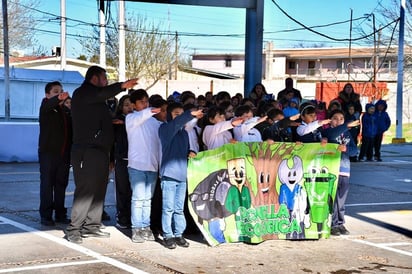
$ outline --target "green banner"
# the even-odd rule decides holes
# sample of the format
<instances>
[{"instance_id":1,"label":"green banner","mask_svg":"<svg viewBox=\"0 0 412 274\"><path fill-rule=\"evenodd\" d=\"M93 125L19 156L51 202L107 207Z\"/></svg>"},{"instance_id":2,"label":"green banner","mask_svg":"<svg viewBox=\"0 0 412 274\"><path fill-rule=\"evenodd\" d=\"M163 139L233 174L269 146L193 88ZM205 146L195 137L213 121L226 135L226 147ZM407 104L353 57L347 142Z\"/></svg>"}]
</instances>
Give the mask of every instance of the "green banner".
<instances>
[{"instance_id":1,"label":"green banner","mask_svg":"<svg viewBox=\"0 0 412 274\"><path fill-rule=\"evenodd\" d=\"M216 149L200 152L196 157L189 160L188 175L189 210L197 225L210 245L215 245L228 242L239 242L258 243L271 239L311 239L328 238L330 234L331 215L336 192L340 160L340 154L336 144L321 145L320 143L302 144L290 143L240 142L235 144L228 144Z\"/></svg>"}]
</instances>

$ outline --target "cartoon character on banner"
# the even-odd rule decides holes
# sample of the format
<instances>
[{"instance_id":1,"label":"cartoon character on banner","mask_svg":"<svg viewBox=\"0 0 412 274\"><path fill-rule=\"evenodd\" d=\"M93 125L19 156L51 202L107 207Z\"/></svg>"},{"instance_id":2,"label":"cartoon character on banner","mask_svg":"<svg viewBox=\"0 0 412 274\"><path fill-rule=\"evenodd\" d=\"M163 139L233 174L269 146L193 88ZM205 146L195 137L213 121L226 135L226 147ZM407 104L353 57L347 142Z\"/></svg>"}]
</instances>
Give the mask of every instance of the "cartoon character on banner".
<instances>
[{"instance_id":1,"label":"cartoon character on banner","mask_svg":"<svg viewBox=\"0 0 412 274\"><path fill-rule=\"evenodd\" d=\"M198 222L203 226L203 221L207 221L210 234L218 243L225 243L226 241L223 232L225 229L225 223L224 218L229 216L233 213L228 210L225 205L229 189L232 185L229 180L229 175L227 169L221 169L210 174L198 184L189 197L192 207L198 218Z\"/></svg>"},{"instance_id":2,"label":"cartoon character on banner","mask_svg":"<svg viewBox=\"0 0 412 274\"><path fill-rule=\"evenodd\" d=\"M295 219L299 222L300 231L294 231L286 234L286 239L305 239L305 228L310 227L310 221L308 204L307 199L307 194L304 188L301 184L303 183L303 172L304 174L302 159L297 156L293 156L293 164L290 169L288 165L288 158L281 161L278 172L278 176L281 183L279 194L279 204L285 204L289 211L290 221Z\"/></svg>"},{"instance_id":3,"label":"cartoon character on banner","mask_svg":"<svg viewBox=\"0 0 412 274\"><path fill-rule=\"evenodd\" d=\"M278 193L276 188L277 174L281 161L286 155L290 155L296 146L294 143L274 143L272 146L265 142L259 143L247 143L251 152L250 158L252 159L251 163L255 170L256 176L256 181L251 180L251 185L256 184L257 188L256 193L251 192L252 204L255 209L260 210L263 206L269 210L273 205L275 212L278 212L280 207ZM267 240L274 239L278 239L278 235L275 233L270 233L262 235L262 239Z\"/></svg>"},{"instance_id":4,"label":"cartoon character on banner","mask_svg":"<svg viewBox=\"0 0 412 274\"><path fill-rule=\"evenodd\" d=\"M233 214L236 214L240 218L239 208L248 209L251 207L252 202L249 188L247 186L248 184L246 176L246 160L243 158L236 158L227 161L228 172L229 176L229 180L231 184L230 188L228 190L227 198L225 204L227 210ZM249 242L250 238L243 235L239 235L237 241L245 241Z\"/></svg>"},{"instance_id":5,"label":"cartoon character on banner","mask_svg":"<svg viewBox=\"0 0 412 274\"><path fill-rule=\"evenodd\" d=\"M308 195L310 219L312 223L317 223L317 232L320 239L322 235L330 235L331 220L333 208L333 192L334 186L336 179L336 175L330 173L327 167L318 168L313 166L308 173L304 173L304 184Z\"/></svg>"},{"instance_id":6,"label":"cartoon character on banner","mask_svg":"<svg viewBox=\"0 0 412 274\"><path fill-rule=\"evenodd\" d=\"M228 190L228 192L225 204L227 210L233 214L236 214L240 206L249 209L251 206L251 199L250 192L247 186L245 186L246 182L246 162L244 158L237 158L227 161L229 179L231 185Z\"/></svg>"}]
</instances>

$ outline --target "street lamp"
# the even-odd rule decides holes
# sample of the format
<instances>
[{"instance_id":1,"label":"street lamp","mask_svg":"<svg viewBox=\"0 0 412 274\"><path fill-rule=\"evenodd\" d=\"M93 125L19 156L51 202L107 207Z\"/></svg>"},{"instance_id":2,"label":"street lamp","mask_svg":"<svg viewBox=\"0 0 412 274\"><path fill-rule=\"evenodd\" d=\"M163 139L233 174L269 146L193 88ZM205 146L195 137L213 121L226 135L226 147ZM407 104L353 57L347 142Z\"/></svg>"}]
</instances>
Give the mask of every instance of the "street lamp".
<instances>
[{"instance_id":1,"label":"street lamp","mask_svg":"<svg viewBox=\"0 0 412 274\"><path fill-rule=\"evenodd\" d=\"M400 17L399 34L398 57L398 61L397 68L398 72L397 87L396 120L396 138L392 138L392 143L404 143L405 139L402 136L402 129L403 99L403 74L404 52L404 36L405 14L406 0L401 0L400 9Z\"/></svg>"}]
</instances>

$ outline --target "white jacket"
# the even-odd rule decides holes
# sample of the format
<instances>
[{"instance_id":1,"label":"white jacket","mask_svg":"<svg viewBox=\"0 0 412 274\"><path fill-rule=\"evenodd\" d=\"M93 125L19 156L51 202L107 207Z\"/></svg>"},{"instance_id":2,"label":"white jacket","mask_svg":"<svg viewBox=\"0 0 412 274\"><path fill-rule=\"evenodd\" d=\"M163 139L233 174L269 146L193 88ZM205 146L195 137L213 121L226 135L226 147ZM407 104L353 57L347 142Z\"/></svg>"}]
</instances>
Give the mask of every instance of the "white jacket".
<instances>
[{"instance_id":1,"label":"white jacket","mask_svg":"<svg viewBox=\"0 0 412 274\"><path fill-rule=\"evenodd\" d=\"M203 142L208 150L217 148L225 144L230 143L230 140L233 138L231 133L229 129L233 128L231 121L223 121L213 125L207 125L204 129L202 138Z\"/></svg>"},{"instance_id":2,"label":"white jacket","mask_svg":"<svg viewBox=\"0 0 412 274\"><path fill-rule=\"evenodd\" d=\"M237 126L233 129L234 137L237 141L242 142L261 142L262 138L260 133L254 126L257 124L260 117L254 117Z\"/></svg>"},{"instance_id":3,"label":"white jacket","mask_svg":"<svg viewBox=\"0 0 412 274\"><path fill-rule=\"evenodd\" d=\"M150 171L157 172L159 168L161 156L161 144L158 135L158 130L161 122L152 116L155 114L151 112L151 108L147 108L140 111L135 111L127 115L125 120L128 142L128 167L130 167L142 171Z\"/></svg>"}]
</instances>

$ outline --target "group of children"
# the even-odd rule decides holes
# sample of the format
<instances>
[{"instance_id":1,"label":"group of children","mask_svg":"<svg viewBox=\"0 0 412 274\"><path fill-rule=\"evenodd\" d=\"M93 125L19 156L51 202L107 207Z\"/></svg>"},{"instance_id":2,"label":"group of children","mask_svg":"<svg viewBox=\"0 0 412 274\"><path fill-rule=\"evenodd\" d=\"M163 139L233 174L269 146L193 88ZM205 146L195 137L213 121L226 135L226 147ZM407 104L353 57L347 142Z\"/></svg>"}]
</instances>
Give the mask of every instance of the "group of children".
<instances>
[{"instance_id":1,"label":"group of children","mask_svg":"<svg viewBox=\"0 0 412 274\"><path fill-rule=\"evenodd\" d=\"M328 104L314 100L303 102L300 93L295 89L288 88L278 101L267 95L262 84L256 84L255 95L245 99L240 93L232 97L228 92L223 91L214 95L210 92L196 97L194 93L190 91L172 95L166 100L159 95L149 96L145 89L131 90L115 104L107 104L113 115L112 121L115 139L111 155L114 163L116 188L117 227L132 229L132 241L138 243L154 240L153 229L156 225L161 226L164 245L171 250L177 246L188 247L188 243L183 236L186 226L184 211L187 188L186 180L188 157L194 157L200 151L214 149L229 143L240 142L269 142L336 143L341 152L341 158L337 191L332 218L331 235L350 234L344 225L345 203L349 187L350 161L363 161L365 156L368 161L382 161L380 150L383 134L389 127L391 122L386 110L387 106L385 100L380 100L373 104L366 104L365 113L351 84L347 84L336 99ZM55 149L64 146L67 156L70 148L64 144L49 142L47 132L53 124L49 121L66 125L60 132L64 134L62 140L71 139L67 134L70 120L70 98L67 93L62 92L61 83L55 82L46 87L46 97L42 103L40 119L41 130L39 146L40 163L42 174L41 189L49 188L49 177L42 176L56 165L56 159L49 157ZM56 202L49 198L54 195L44 190L41 194L40 211L43 225L53 225L51 205ZM68 223L63 195L55 212L57 222ZM67 187L69 163L68 158L61 163L65 166L65 171L63 187ZM155 190L160 190L161 201L153 201ZM357 146L360 129L362 135L359 157ZM154 215L161 217L157 224L153 224ZM152 212L156 207L160 207L160 212ZM44 122L46 115L49 122Z\"/></svg>"},{"instance_id":2,"label":"group of children","mask_svg":"<svg viewBox=\"0 0 412 274\"><path fill-rule=\"evenodd\" d=\"M375 158L380 161L380 145L383 133L390 125L389 117L386 112L386 104L382 99L376 103L376 113L372 104L366 104L366 112L361 116L355 110L355 105L349 104L343 109L338 102L330 103L327 109L325 102L311 101L300 103L302 99L292 96L282 104L272 99L263 100L256 106L252 100L237 95L232 97L226 92L220 92L214 96L206 95L197 97L189 91L164 99L158 95L149 96L144 89L132 90L119 101L117 116L113 121L116 139L115 143L116 171L117 222L120 227L132 227L132 242L143 242L147 240L154 240L150 219L153 195L159 177L162 196L161 223L165 247L172 249L177 245L186 247L190 244L182 237L187 224L184 215L184 205L186 194L187 159L196 155L199 151L217 148L227 143L240 142L301 142L305 143L322 142L337 143L342 156L337 190L332 219L332 235L349 234L348 230L344 227L344 204L349 190L350 161L362 160L365 154L368 160L372 159L371 149L375 148ZM361 152L357 158L357 143L360 125L362 128L362 137Z\"/></svg>"},{"instance_id":3,"label":"group of children","mask_svg":"<svg viewBox=\"0 0 412 274\"><path fill-rule=\"evenodd\" d=\"M387 105L386 101L382 100L378 100L375 104L366 104L365 112L362 116L362 142L361 146L358 160L363 162L366 155L366 161L382 161L381 156L381 146L384 132L388 130L391 124L390 117L386 111Z\"/></svg>"}]
</instances>

